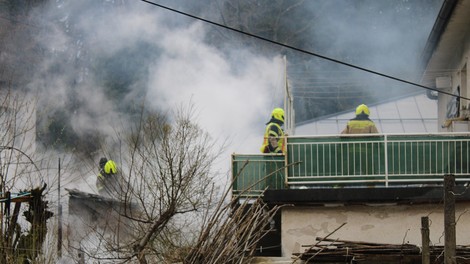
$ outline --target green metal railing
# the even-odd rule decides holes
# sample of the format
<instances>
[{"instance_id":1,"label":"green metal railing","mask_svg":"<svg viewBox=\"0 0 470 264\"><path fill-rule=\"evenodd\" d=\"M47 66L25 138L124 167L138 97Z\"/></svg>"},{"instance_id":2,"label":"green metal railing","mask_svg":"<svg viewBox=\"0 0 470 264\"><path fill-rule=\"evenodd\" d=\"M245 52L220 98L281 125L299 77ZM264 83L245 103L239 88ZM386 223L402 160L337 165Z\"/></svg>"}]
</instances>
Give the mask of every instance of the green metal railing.
<instances>
[{"instance_id":1,"label":"green metal railing","mask_svg":"<svg viewBox=\"0 0 470 264\"><path fill-rule=\"evenodd\" d=\"M281 155L268 155L264 154L256 155L240 155L232 154L232 171L234 179L233 188L233 193L242 196L255 196L261 194L267 187L275 189L282 189L286 188L285 183L285 156Z\"/></svg>"},{"instance_id":2,"label":"green metal railing","mask_svg":"<svg viewBox=\"0 0 470 264\"><path fill-rule=\"evenodd\" d=\"M440 134L391 134L357 135L344 135L308 137L287 137L287 155L232 155L232 171L235 181L233 188L234 193L248 195L260 194L267 187L275 189L292 188L342 187L365 186L380 186L422 184L437 184L442 183L443 175L451 173L455 175L457 182L463 182L470 181L470 134L462 133Z\"/></svg>"}]
</instances>

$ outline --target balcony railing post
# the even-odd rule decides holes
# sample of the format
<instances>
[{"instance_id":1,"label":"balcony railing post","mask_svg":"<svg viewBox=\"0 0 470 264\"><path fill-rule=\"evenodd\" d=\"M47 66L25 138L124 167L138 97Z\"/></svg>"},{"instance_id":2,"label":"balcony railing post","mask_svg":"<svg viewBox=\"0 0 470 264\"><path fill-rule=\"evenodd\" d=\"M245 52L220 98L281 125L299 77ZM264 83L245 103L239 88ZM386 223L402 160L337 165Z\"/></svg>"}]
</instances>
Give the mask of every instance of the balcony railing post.
<instances>
[{"instance_id":1,"label":"balcony railing post","mask_svg":"<svg viewBox=\"0 0 470 264\"><path fill-rule=\"evenodd\" d=\"M289 176L288 171L288 152L288 137L286 136L284 141L286 152L284 154L284 167L285 165L284 174L284 187L283 185L282 189L287 189L288 187L288 180Z\"/></svg>"},{"instance_id":2,"label":"balcony railing post","mask_svg":"<svg viewBox=\"0 0 470 264\"><path fill-rule=\"evenodd\" d=\"M384 134L384 152L385 150L384 157L385 161L384 159L385 165L384 163L385 169L385 186L388 187L388 168L388 139L387 134Z\"/></svg>"}]
</instances>

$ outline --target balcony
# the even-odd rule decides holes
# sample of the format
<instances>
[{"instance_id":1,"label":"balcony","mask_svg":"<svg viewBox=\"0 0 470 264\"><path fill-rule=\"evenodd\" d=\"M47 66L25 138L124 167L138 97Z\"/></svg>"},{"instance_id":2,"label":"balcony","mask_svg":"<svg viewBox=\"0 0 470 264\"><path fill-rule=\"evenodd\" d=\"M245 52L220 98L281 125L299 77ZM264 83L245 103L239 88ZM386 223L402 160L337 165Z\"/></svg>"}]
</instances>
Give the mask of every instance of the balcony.
<instances>
[{"instance_id":1,"label":"balcony","mask_svg":"<svg viewBox=\"0 0 470 264\"><path fill-rule=\"evenodd\" d=\"M233 194L242 197L258 196L267 188L276 190L291 189L334 188L379 187L408 187L442 185L444 174L455 174L456 184L462 184L470 181L470 133L438 133L434 134L393 134L314 136L291 136L286 139L287 145L287 155L251 154L232 154Z\"/></svg>"}]
</instances>

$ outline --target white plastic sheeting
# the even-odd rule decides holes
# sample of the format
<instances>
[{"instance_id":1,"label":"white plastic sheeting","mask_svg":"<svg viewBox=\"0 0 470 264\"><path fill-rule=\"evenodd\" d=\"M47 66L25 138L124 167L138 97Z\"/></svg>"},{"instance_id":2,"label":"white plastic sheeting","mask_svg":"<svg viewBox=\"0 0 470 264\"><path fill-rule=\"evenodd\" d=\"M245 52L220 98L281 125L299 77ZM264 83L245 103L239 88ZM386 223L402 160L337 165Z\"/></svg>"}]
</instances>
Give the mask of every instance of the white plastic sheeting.
<instances>
[{"instance_id":1,"label":"white plastic sheeting","mask_svg":"<svg viewBox=\"0 0 470 264\"><path fill-rule=\"evenodd\" d=\"M370 108L370 119L374 121L380 133L427 133L438 132L437 100L432 100L427 97L425 93L422 93L390 101L377 104L368 104L364 102ZM295 135L322 135L339 134L344 128L349 119L354 118L355 109L351 109L350 111L346 111L296 124Z\"/></svg>"}]
</instances>

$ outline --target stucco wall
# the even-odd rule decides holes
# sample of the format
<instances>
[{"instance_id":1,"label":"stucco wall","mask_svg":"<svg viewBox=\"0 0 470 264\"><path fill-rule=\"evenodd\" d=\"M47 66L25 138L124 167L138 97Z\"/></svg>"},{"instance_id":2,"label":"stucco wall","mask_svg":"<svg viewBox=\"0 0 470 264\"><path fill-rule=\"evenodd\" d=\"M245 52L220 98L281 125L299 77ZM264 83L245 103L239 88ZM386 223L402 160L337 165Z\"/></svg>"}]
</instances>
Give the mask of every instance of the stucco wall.
<instances>
[{"instance_id":1,"label":"stucco wall","mask_svg":"<svg viewBox=\"0 0 470 264\"><path fill-rule=\"evenodd\" d=\"M294 253L302 253L307 247L301 246L316 244L316 237L324 237L332 232L342 224L347 223L328 238L335 239L382 243L400 244L404 242L421 246L421 217L428 216L430 223L430 240L433 245L443 245L444 237L444 229L443 204L435 205L392 205L370 206L364 205L329 207L290 207L282 209L282 256L290 256ZM457 245L470 244L470 237L467 232L470 224L470 202L456 204L456 224Z\"/></svg>"}]
</instances>

